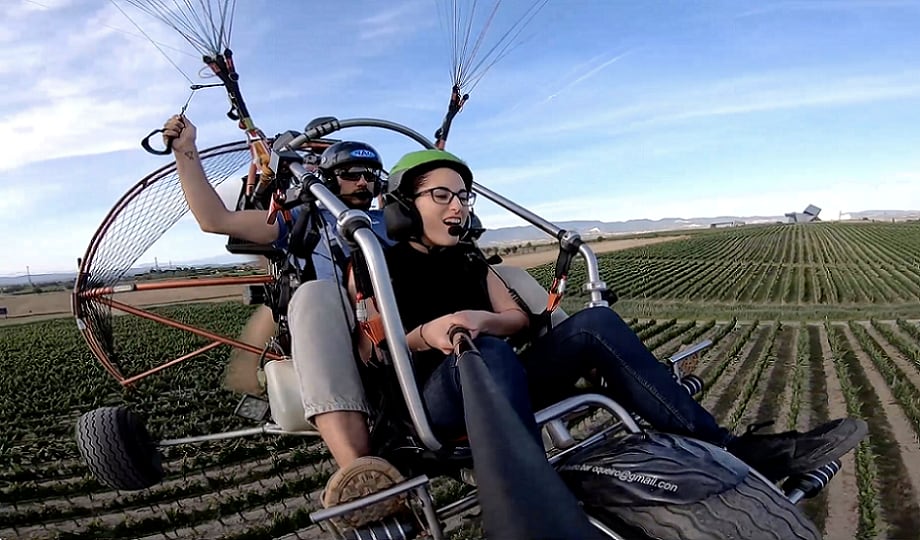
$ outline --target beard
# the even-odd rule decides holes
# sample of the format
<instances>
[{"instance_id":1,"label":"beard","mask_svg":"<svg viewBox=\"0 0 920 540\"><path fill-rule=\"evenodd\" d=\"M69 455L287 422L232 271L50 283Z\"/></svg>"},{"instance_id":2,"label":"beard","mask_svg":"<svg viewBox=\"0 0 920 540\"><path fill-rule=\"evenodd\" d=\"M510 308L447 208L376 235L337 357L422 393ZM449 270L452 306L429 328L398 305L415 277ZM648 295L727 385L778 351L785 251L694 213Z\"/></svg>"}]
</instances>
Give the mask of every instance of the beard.
<instances>
[{"instance_id":1,"label":"beard","mask_svg":"<svg viewBox=\"0 0 920 540\"><path fill-rule=\"evenodd\" d=\"M344 203L351 208L365 210L369 209L371 205L374 195L368 190L360 190L341 197Z\"/></svg>"}]
</instances>

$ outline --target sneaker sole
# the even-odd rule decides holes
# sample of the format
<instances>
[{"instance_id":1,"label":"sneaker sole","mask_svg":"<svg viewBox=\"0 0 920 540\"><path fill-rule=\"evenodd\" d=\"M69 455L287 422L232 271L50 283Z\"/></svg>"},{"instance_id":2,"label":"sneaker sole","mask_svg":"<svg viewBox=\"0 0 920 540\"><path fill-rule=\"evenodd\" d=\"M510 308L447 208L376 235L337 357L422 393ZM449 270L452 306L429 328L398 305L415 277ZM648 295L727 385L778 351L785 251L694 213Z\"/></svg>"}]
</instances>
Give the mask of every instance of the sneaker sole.
<instances>
[{"instance_id":1,"label":"sneaker sole","mask_svg":"<svg viewBox=\"0 0 920 540\"><path fill-rule=\"evenodd\" d=\"M855 448L868 433L868 427L866 422L860 419L844 419L836 426L823 436L834 437L832 441L804 456L797 457L795 461L796 465L787 470L788 476L812 471L843 456Z\"/></svg>"},{"instance_id":2,"label":"sneaker sole","mask_svg":"<svg viewBox=\"0 0 920 540\"><path fill-rule=\"evenodd\" d=\"M344 473L333 486L326 487L329 492L337 493L335 498L324 499L324 504L327 508L348 502L386 489L405 480L396 468L387 462L382 460L362 458L359 464ZM406 508L405 495L402 495L356 510L350 514L335 518L338 522L352 528L357 528L372 522L379 521Z\"/></svg>"}]
</instances>

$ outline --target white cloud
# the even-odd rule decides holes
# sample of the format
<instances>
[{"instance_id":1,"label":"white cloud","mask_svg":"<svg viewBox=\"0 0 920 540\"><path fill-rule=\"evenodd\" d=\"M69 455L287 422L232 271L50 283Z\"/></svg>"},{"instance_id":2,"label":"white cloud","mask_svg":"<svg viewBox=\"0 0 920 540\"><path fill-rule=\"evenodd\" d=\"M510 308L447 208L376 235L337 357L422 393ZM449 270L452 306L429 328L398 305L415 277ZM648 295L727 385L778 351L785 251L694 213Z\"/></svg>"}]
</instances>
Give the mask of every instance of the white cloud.
<instances>
[{"instance_id":1,"label":"white cloud","mask_svg":"<svg viewBox=\"0 0 920 540\"><path fill-rule=\"evenodd\" d=\"M0 164L0 169L12 169L32 162L68 156L86 155L136 147L141 136L137 125L159 126L166 114L162 104L181 100L181 84L170 83L180 76L169 66L154 60L158 54L150 44L115 31L110 23L117 14L108 6L88 16L69 18L65 29L47 13L42 14L51 34L33 32L30 26L23 27L18 34L17 46L0 56L0 83L7 89L0 110L0 144L5 148L16 148ZM22 144L25 139L35 144Z\"/></svg>"},{"instance_id":2,"label":"white cloud","mask_svg":"<svg viewBox=\"0 0 920 540\"><path fill-rule=\"evenodd\" d=\"M358 38L363 41L378 41L416 32L430 23L430 19L422 16L429 13L433 14L433 10L424 10L432 7L431 2L424 0L410 0L389 7L379 12L364 18L358 21Z\"/></svg>"},{"instance_id":3,"label":"white cloud","mask_svg":"<svg viewBox=\"0 0 920 540\"><path fill-rule=\"evenodd\" d=\"M920 70L857 76L798 71L739 77L690 85L669 85L665 87L637 89L627 96L619 96L617 100L602 99L603 85L592 86L591 93L577 95L568 100L553 100L556 104L552 109L542 108L538 117L534 113L539 104L512 112L495 116L478 123L478 127L494 139L508 138L511 131L517 139L542 138L570 133L601 132L607 135L621 135L659 126L696 119L784 110L842 106L920 97Z\"/></svg>"}]
</instances>

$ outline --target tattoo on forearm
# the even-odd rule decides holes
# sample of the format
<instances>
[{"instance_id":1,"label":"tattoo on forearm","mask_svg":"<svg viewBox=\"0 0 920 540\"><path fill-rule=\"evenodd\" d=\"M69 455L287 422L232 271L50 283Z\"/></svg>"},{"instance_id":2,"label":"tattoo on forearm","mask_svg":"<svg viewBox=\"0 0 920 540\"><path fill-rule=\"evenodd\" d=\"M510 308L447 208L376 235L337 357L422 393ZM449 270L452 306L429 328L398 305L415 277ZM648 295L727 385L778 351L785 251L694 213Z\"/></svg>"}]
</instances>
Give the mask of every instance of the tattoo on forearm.
<instances>
[{"instance_id":1,"label":"tattoo on forearm","mask_svg":"<svg viewBox=\"0 0 920 540\"><path fill-rule=\"evenodd\" d=\"M196 156L196 152L193 150L189 150L184 152L184 154L189 160L193 160Z\"/></svg>"}]
</instances>

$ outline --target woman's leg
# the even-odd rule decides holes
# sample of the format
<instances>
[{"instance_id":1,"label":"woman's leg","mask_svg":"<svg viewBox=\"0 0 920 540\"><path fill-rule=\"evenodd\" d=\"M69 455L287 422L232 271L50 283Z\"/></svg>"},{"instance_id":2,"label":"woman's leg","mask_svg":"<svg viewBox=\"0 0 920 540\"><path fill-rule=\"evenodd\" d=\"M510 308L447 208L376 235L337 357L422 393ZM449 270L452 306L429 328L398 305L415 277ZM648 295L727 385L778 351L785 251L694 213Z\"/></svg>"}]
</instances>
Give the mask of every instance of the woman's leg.
<instances>
[{"instance_id":1,"label":"woman's leg","mask_svg":"<svg viewBox=\"0 0 920 540\"><path fill-rule=\"evenodd\" d=\"M490 336L480 336L473 340L487 368L499 389L509 400L514 410L537 441L541 441L530 402L526 374L521 362L510 345L501 339ZM444 360L425 383L422 394L432 426L438 436L455 439L466 434L461 379L456 357L451 355Z\"/></svg>"},{"instance_id":2,"label":"woman's leg","mask_svg":"<svg viewBox=\"0 0 920 540\"><path fill-rule=\"evenodd\" d=\"M537 342L523 358L536 393L534 400L537 406L545 406L547 400L558 400L559 385L564 381L571 387L571 381L595 367L607 381L610 395L631 411L637 412L656 429L689 436L722 446L773 481L791 475L809 471L840 457L855 447L867 435L867 425L863 420L846 418L825 423L805 433L796 431L762 434L751 432L736 437L716 423L715 419L682 388L663 364L657 360L619 316L609 308L589 308L575 314Z\"/></svg>"},{"instance_id":3,"label":"woman's leg","mask_svg":"<svg viewBox=\"0 0 920 540\"><path fill-rule=\"evenodd\" d=\"M535 405L542 407L571 394L571 388L577 379L594 369L606 380L611 396L631 411L636 412L658 430L688 435L722 446L732 439L730 432L719 426L715 420L674 378L666 366L657 360L640 339L614 311L608 308L599 307L585 309L575 313L546 335L536 341L522 356L531 384Z\"/></svg>"}]
</instances>

